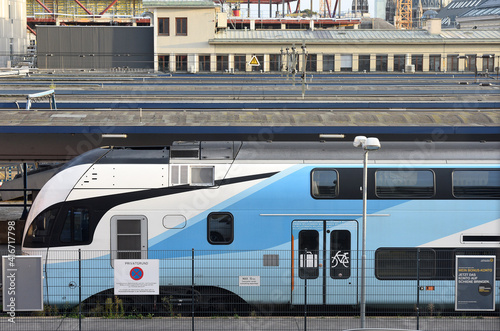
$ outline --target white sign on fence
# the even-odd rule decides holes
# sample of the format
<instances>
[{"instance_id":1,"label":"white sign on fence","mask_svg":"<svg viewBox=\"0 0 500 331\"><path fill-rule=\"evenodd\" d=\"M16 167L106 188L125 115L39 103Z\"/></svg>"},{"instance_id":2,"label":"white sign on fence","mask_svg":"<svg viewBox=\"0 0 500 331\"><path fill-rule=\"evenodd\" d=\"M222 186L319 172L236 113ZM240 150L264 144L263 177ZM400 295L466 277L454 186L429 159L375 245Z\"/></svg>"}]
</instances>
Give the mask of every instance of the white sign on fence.
<instances>
[{"instance_id":1,"label":"white sign on fence","mask_svg":"<svg viewBox=\"0 0 500 331\"><path fill-rule=\"evenodd\" d=\"M151 260L147 259L137 260L122 260L118 259L114 261L114 295L159 295L159 260Z\"/></svg>"}]
</instances>

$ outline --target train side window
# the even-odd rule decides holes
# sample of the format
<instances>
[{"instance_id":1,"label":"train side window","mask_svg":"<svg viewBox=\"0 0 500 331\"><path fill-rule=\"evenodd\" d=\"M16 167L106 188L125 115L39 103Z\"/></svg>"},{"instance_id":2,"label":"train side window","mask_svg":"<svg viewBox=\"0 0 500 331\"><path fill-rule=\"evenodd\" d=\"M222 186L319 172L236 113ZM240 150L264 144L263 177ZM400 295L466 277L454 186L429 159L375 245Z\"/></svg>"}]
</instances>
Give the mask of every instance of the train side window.
<instances>
[{"instance_id":1,"label":"train side window","mask_svg":"<svg viewBox=\"0 0 500 331\"><path fill-rule=\"evenodd\" d=\"M333 230L330 235L330 250L331 248L330 257L330 277L334 279L345 279L350 277L351 265L350 266L351 258L351 235L350 231L346 230Z\"/></svg>"},{"instance_id":2,"label":"train side window","mask_svg":"<svg viewBox=\"0 0 500 331\"><path fill-rule=\"evenodd\" d=\"M419 266L418 275L420 279L434 279L436 276L436 253L434 250L421 248L418 253L417 248L379 248L375 253L375 275L378 279L385 280L417 280L417 253L419 257Z\"/></svg>"},{"instance_id":3,"label":"train side window","mask_svg":"<svg viewBox=\"0 0 500 331\"><path fill-rule=\"evenodd\" d=\"M378 170L375 175L376 196L380 198L429 198L433 196L435 192L435 188L434 173L430 170Z\"/></svg>"},{"instance_id":4,"label":"train side window","mask_svg":"<svg viewBox=\"0 0 500 331\"><path fill-rule=\"evenodd\" d=\"M299 233L299 277L303 279L314 279L319 277L319 267L318 263L319 257L319 235L318 231L314 230L301 230Z\"/></svg>"},{"instance_id":5,"label":"train side window","mask_svg":"<svg viewBox=\"0 0 500 331\"><path fill-rule=\"evenodd\" d=\"M333 169L313 169L311 173L311 195L316 199L327 199L336 198L338 195L338 172Z\"/></svg>"},{"instance_id":6,"label":"train side window","mask_svg":"<svg viewBox=\"0 0 500 331\"><path fill-rule=\"evenodd\" d=\"M232 214L225 212L217 212L215 213L210 213L207 218L207 239L210 244L218 245L231 244L234 238L234 219Z\"/></svg>"},{"instance_id":7,"label":"train side window","mask_svg":"<svg viewBox=\"0 0 500 331\"><path fill-rule=\"evenodd\" d=\"M110 240L111 248L111 262L113 267L113 264L114 259L147 259L147 251L148 247L147 236L147 219L143 216L113 216L111 219L111 236Z\"/></svg>"},{"instance_id":8,"label":"train side window","mask_svg":"<svg viewBox=\"0 0 500 331\"><path fill-rule=\"evenodd\" d=\"M89 241L89 226L90 214L88 208L72 208L68 210L68 211L60 236L60 241L64 243L72 243L79 244L84 243Z\"/></svg>"},{"instance_id":9,"label":"train side window","mask_svg":"<svg viewBox=\"0 0 500 331\"><path fill-rule=\"evenodd\" d=\"M453 177L453 195L458 198L484 198L488 197L493 198L500 198L500 171L496 170L455 170L452 175Z\"/></svg>"}]
</instances>

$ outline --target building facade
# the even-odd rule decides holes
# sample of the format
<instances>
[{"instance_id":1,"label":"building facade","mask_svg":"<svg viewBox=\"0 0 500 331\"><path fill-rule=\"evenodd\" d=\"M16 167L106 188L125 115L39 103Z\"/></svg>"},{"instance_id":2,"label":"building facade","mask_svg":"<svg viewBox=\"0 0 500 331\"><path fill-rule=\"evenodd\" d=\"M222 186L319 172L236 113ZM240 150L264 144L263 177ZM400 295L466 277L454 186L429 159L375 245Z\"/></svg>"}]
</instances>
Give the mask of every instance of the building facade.
<instances>
[{"instance_id":1,"label":"building facade","mask_svg":"<svg viewBox=\"0 0 500 331\"><path fill-rule=\"evenodd\" d=\"M0 3L0 68L5 67L9 67L16 62L26 54L28 37L27 38L26 7L26 0L2 0Z\"/></svg>"},{"instance_id":2,"label":"building facade","mask_svg":"<svg viewBox=\"0 0 500 331\"><path fill-rule=\"evenodd\" d=\"M245 30L233 28L225 13L221 13L212 1L189 1L181 3L177 1L144 1L144 6L150 9L154 16L154 29L155 69L164 72L280 72L291 66L290 55L296 48L295 64L298 71L305 69L309 72L401 72L405 71L432 72L494 71L500 56L500 31L458 30L442 32L440 20L430 20L425 29L413 30L315 29L313 25L306 29L259 29L257 25ZM259 65L250 65L251 60L255 57ZM301 48L304 44L307 54L304 58Z\"/></svg>"}]
</instances>

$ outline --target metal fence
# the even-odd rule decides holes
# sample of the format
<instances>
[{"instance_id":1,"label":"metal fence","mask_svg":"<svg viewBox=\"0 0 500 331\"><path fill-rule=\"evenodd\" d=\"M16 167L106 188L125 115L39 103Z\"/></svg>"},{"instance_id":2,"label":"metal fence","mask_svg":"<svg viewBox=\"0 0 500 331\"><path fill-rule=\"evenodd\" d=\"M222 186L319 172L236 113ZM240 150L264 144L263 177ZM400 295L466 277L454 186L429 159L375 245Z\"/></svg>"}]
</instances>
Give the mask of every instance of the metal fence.
<instances>
[{"instance_id":1,"label":"metal fence","mask_svg":"<svg viewBox=\"0 0 500 331\"><path fill-rule=\"evenodd\" d=\"M343 267L348 267L340 277L338 271L331 273L334 264L326 256L328 252L316 251L318 259L314 261L306 258L303 251L230 251L226 250L148 251L148 259L159 260L159 295L114 295L115 256L122 258L138 258L142 252L78 251L60 251L52 250L32 254L46 254L47 262L43 269L44 310L37 312L17 312L13 322L5 312L0 315L0 330L11 330L224 330L350 330L360 328L361 323L359 303L361 252L350 251L350 258ZM500 314L498 306L494 312L454 312L455 281L449 279L435 280L425 276L429 264L402 259L390 266L395 270L417 266L422 272L408 272L407 275L423 275L422 279L384 280L375 277L375 252L368 252L366 289L367 297L365 328L413 330L485 330L498 331L500 326ZM313 268L318 271L304 270L300 268Z\"/></svg>"}]
</instances>

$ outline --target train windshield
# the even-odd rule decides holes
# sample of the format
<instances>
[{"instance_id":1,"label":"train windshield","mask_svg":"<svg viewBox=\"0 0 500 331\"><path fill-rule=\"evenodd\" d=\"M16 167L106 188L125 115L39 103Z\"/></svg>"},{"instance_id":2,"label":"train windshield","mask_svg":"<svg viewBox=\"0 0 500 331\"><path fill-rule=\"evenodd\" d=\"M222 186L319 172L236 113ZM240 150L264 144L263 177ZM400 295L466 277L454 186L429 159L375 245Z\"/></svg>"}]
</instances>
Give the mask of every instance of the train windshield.
<instances>
[{"instance_id":1,"label":"train windshield","mask_svg":"<svg viewBox=\"0 0 500 331\"><path fill-rule=\"evenodd\" d=\"M59 208L53 208L45 211L40 214L34 219L29 228L24 241L24 246L27 247L37 248L44 247L48 247L49 243L51 230L57 215Z\"/></svg>"}]
</instances>

